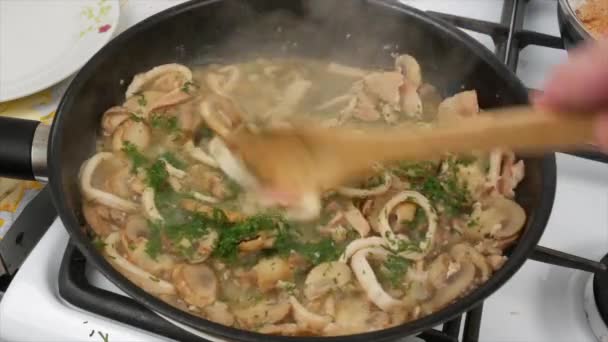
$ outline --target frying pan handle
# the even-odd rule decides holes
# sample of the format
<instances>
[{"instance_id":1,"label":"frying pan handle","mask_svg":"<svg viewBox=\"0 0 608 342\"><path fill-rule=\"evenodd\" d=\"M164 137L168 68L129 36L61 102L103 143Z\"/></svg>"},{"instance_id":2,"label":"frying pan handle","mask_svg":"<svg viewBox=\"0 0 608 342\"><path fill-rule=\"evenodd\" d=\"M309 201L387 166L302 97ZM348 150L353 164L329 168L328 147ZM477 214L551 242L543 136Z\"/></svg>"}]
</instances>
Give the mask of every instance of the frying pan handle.
<instances>
[{"instance_id":1,"label":"frying pan handle","mask_svg":"<svg viewBox=\"0 0 608 342\"><path fill-rule=\"evenodd\" d=\"M37 121L20 119L5 117L0 117L0 176L11 178L31 180L35 179L43 182L47 182L47 149L50 127Z\"/></svg>"}]
</instances>

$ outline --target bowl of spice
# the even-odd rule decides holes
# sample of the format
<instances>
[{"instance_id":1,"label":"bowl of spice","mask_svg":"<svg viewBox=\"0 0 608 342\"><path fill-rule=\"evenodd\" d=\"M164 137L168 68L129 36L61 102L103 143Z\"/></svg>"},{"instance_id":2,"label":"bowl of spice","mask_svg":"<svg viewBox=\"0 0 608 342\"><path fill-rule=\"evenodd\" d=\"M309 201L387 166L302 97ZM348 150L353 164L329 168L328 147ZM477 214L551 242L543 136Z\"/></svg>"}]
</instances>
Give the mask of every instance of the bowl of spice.
<instances>
[{"instance_id":1,"label":"bowl of spice","mask_svg":"<svg viewBox=\"0 0 608 342\"><path fill-rule=\"evenodd\" d=\"M586 40L590 40L608 38L608 0L559 0L558 11L558 17L560 26L560 30L566 49L570 49L573 47Z\"/></svg>"}]
</instances>

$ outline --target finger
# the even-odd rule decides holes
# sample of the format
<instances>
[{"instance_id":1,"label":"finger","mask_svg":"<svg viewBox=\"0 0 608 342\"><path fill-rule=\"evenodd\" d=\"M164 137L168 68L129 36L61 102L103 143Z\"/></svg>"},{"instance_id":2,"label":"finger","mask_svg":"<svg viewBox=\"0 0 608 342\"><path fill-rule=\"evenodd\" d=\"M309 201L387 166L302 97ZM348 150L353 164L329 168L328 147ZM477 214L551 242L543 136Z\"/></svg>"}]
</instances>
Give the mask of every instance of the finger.
<instances>
[{"instance_id":1,"label":"finger","mask_svg":"<svg viewBox=\"0 0 608 342\"><path fill-rule=\"evenodd\" d=\"M538 106L555 110L592 111L608 105L608 41L591 46L587 46L573 54L569 62L557 67L546 84L544 94L532 101Z\"/></svg>"},{"instance_id":2,"label":"finger","mask_svg":"<svg viewBox=\"0 0 608 342\"><path fill-rule=\"evenodd\" d=\"M596 120L595 127L595 132L596 142L599 146L604 152L608 152L608 111L599 115Z\"/></svg>"}]
</instances>

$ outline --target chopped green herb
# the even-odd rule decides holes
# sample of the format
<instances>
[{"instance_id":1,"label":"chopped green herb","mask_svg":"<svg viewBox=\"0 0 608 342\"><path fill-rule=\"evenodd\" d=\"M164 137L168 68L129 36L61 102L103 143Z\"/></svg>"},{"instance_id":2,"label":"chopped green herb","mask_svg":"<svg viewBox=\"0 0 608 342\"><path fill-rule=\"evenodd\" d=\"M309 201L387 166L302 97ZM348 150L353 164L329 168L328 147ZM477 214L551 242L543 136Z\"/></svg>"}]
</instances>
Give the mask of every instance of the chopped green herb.
<instances>
[{"instance_id":1,"label":"chopped green herb","mask_svg":"<svg viewBox=\"0 0 608 342\"><path fill-rule=\"evenodd\" d=\"M152 281L156 282L160 282L160 278L159 280L158 278L154 276L150 276L149 279Z\"/></svg>"},{"instance_id":2,"label":"chopped green herb","mask_svg":"<svg viewBox=\"0 0 608 342\"><path fill-rule=\"evenodd\" d=\"M168 152L166 152L162 154L161 153L160 158L163 159L173 166L179 169L185 169L187 166L186 162L176 157L174 153Z\"/></svg>"},{"instance_id":3,"label":"chopped green herb","mask_svg":"<svg viewBox=\"0 0 608 342\"><path fill-rule=\"evenodd\" d=\"M427 219L426 214L424 210L420 208L416 208L415 214L413 219L411 220L412 221L406 222L408 228L411 229L416 229L420 227L427 222Z\"/></svg>"},{"instance_id":4,"label":"chopped green herb","mask_svg":"<svg viewBox=\"0 0 608 342\"><path fill-rule=\"evenodd\" d=\"M149 256L155 260L162 251L162 243L161 234L162 224L159 222L150 222L150 234L147 243L145 247L145 251Z\"/></svg>"},{"instance_id":5,"label":"chopped green herb","mask_svg":"<svg viewBox=\"0 0 608 342\"><path fill-rule=\"evenodd\" d=\"M154 113L151 117L149 122L152 127L156 129L161 129L168 133L176 133L180 131L179 124L178 120L176 116L168 116Z\"/></svg>"},{"instance_id":6,"label":"chopped green herb","mask_svg":"<svg viewBox=\"0 0 608 342\"><path fill-rule=\"evenodd\" d=\"M132 164L132 168L131 171L134 172L140 167L144 165L148 162L147 158L138 150L136 145L126 140L123 144L122 150L127 156L130 160Z\"/></svg>"},{"instance_id":7,"label":"chopped green herb","mask_svg":"<svg viewBox=\"0 0 608 342\"><path fill-rule=\"evenodd\" d=\"M147 100L144 94L140 93L133 94L139 97L137 101L138 101L138 103L141 107L145 107L147 104Z\"/></svg>"},{"instance_id":8,"label":"chopped green herb","mask_svg":"<svg viewBox=\"0 0 608 342\"><path fill-rule=\"evenodd\" d=\"M229 261L233 261L236 259L238 252L238 244L243 241L255 238L261 231L274 230L278 229L283 223L283 222L280 218L268 215L258 214L224 228L220 231L218 244L213 253L216 256Z\"/></svg>"},{"instance_id":9,"label":"chopped green herb","mask_svg":"<svg viewBox=\"0 0 608 342\"><path fill-rule=\"evenodd\" d=\"M430 199L430 201L436 205L440 205L448 216L453 217L462 215L471 211L472 207L472 199L465 182L458 178L457 172L458 168L458 164L448 159L448 166L444 172L438 175L434 175L428 176L421 181L413 184L413 189L418 191Z\"/></svg>"},{"instance_id":10,"label":"chopped green herb","mask_svg":"<svg viewBox=\"0 0 608 342\"><path fill-rule=\"evenodd\" d=\"M137 122L143 122L144 120L144 118L132 112L130 112L129 115L131 120Z\"/></svg>"},{"instance_id":11,"label":"chopped green herb","mask_svg":"<svg viewBox=\"0 0 608 342\"><path fill-rule=\"evenodd\" d=\"M152 164L146 171L146 178L148 185L153 188L157 192L159 192L165 188L167 183L167 179L169 175L165 167L165 162L161 160L158 160Z\"/></svg>"},{"instance_id":12,"label":"chopped green herb","mask_svg":"<svg viewBox=\"0 0 608 342\"><path fill-rule=\"evenodd\" d=\"M92 337L94 335L95 331L96 330L91 330L90 335L89 333L89 337Z\"/></svg>"},{"instance_id":13,"label":"chopped green herb","mask_svg":"<svg viewBox=\"0 0 608 342\"><path fill-rule=\"evenodd\" d=\"M394 254L390 254L387 258L383 264L383 274L393 287L397 287L401 284L402 280L405 275L410 264L408 260L404 258Z\"/></svg>"},{"instance_id":14,"label":"chopped green herb","mask_svg":"<svg viewBox=\"0 0 608 342\"><path fill-rule=\"evenodd\" d=\"M106 244L100 237L95 237L92 241L92 242L94 246L97 250L102 250L105 248Z\"/></svg>"},{"instance_id":15,"label":"chopped green herb","mask_svg":"<svg viewBox=\"0 0 608 342\"><path fill-rule=\"evenodd\" d=\"M190 94L191 89L192 87L197 88L196 84L190 81L188 81L184 83L181 89L184 93Z\"/></svg>"},{"instance_id":16,"label":"chopped green herb","mask_svg":"<svg viewBox=\"0 0 608 342\"><path fill-rule=\"evenodd\" d=\"M109 342L109 337L107 332L105 335L101 332L99 330L98 333L101 337L102 338L102 342Z\"/></svg>"},{"instance_id":17,"label":"chopped green herb","mask_svg":"<svg viewBox=\"0 0 608 342\"><path fill-rule=\"evenodd\" d=\"M281 229L278 233L274 246L275 250L281 255L287 255L291 252L297 252L314 265L317 265L324 262L337 260L343 251L343 247L338 245L332 240L328 238L315 242L300 242L297 231L290 229Z\"/></svg>"},{"instance_id":18,"label":"chopped green herb","mask_svg":"<svg viewBox=\"0 0 608 342\"><path fill-rule=\"evenodd\" d=\"M436 162L426 161L416 163L401 161L396 164L391 170L398 176L416 179L425 178L437 174L437 166Z\"/></svg>"}]
</instances>

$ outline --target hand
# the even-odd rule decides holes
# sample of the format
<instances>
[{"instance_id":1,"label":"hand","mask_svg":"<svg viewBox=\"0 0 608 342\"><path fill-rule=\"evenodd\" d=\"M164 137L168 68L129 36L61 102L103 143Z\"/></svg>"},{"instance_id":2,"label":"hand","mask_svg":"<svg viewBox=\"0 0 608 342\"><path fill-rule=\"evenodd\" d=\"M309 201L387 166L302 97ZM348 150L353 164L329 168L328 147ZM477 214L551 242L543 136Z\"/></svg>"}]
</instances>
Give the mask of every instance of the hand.
<instances>
[{"instance_id":1,"label":"hand","mask_svg":"<svg viewBox=\"0 0 608 342\"><path fill-rule=\"evenodd\" d=\"M599 114L595 127L596 131L596 141L602 149L608 151L608 40L585 45L572 53L568 62L557 67L549 78L545 86L544 93L535 97L533 101L535 105L541 108L557 111L587 111Z\"/></svg>"}]
</instances>

